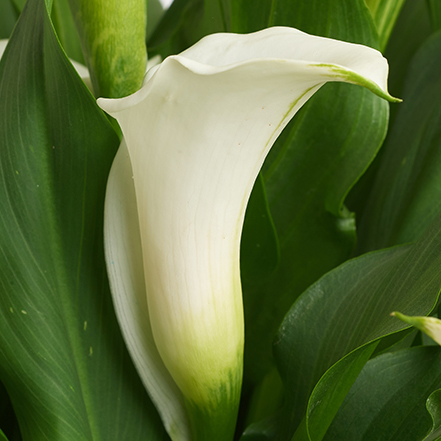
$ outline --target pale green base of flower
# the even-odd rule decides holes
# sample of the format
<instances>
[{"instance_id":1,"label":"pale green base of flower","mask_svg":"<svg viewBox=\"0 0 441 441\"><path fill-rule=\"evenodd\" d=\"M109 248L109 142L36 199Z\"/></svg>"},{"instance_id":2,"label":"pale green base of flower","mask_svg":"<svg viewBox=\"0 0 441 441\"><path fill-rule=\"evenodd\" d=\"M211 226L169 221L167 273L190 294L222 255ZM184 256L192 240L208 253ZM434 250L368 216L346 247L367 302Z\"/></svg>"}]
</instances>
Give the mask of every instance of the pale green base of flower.
<instances>
[{"instance_id":1,"label":"pale green base of flower","mask_svg":"<svg viewBox=\"0 0 441 441\"><path fill-rule=\"evenodd\" d=\"M190 419L193 441L232 441L234 436L239 405L242 379L242 372L234 372L231 376L231 381L226 384L221 386L217 391L213 391L211 402L202 404L191 402L186 399L186 406ZM231 385L231 389L227 388Z\"/></svg>"}]
</instances>

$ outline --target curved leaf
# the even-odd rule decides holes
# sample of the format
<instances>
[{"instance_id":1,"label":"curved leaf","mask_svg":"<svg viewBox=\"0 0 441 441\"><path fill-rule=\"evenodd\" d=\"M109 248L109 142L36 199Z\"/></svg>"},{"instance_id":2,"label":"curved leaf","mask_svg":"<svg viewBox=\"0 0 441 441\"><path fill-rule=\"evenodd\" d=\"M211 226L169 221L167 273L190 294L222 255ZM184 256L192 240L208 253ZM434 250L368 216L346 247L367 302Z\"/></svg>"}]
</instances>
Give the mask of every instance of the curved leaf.
<instances>
[{"instance_id":1,"label":"curved leaf","mask_svg":"<svg viewBox=\"0 0 441 441\"><path fill-rule=\"evenodd\" d=\"M438 0L427 0L430 12L432 27L435 31L441 29L441 2Z\"/></svg>"},{"instance_id":2,"label":"curved leaf","mask_svg":"<svg viewBox=\"0 0 441 441\"><path fill-rule=\"evenodd\" d=\"M264 165L263 174L270 209L280 244L280 262L276 271L266 280L258 285L244 281L243 285L246 325L245 382L257 382L272 366L271 342L283 317L297 297L312 283L325 273L340 264L349 257L355 246L355 218L342 204L347 193L372 160L381 144L387 130L388 105L365 91L350 86L333 84L325 86L300 112L286 128L274 146ZM344 1L334 0L329 2L292 0L275 2L274 24L287 24L313 33L376 46L376 33L372 18L363 1ZM243 253L242 262L254 257Z\"/></svg>"},{"instance_id":3,"label":"curved leaf","mask_svg":"<svg viewBox=\"0 0 441 441\"><path fill-rule=\"evenodd\" d=\"M14 411L8 394L2 383L0 383L0 427L3 432L6 436L10 438L10 441L16 441L21 440L17 419Z\"/></svg>"},{"instance_id":4,"label":"curved leaf","mask_svg":"<svg viewBox=\"0 0 441 441\"><path fill-rule=\"evenodd\" d=\"M253 284L260 284L262 280L270 276L277 266L280 259L280 250L277 235L269 208L262 175L260 173L251 193L246 212L240 248L241 256L241 277L242 283Z\"/></svg>"},{"instance_id":5,"label":"curved leaf","mask_svg":"<svg viewBox=\"0 0 441 441\"><path fill-rule=\"evenodd\" d=\"M430 432L426 438L424 438L424 441L436 441L440 439L441 435L441 389L439 389L432 393L428 399L426 403L427 409L431 416L432 420L432 428Z\"/></svg>"},{"instance_id":6,"label":"curved leaf","mask_svg":"<svg viewBox=\"0 0 441 441\"><path fill-rule=\"evenodd\" d=\"M404 0L365 0L370 10L375 22L378 31L381 51L384 50L401 9L406 1Z\"/></svg>"},{"instance_id":7,"label":"curved leaf","mask_svg":"<svg viewBox=\"0 0 441 441\"><path fill-rule=\"evenodd\" d=\"M398 304L404 311L421 311L417 315L427 315L436 303L441 282L441 214L418 242L411 246L403 246L368 254L347 262L329 273L313 285L299 298L283 321L274 348L279 368L287 390L285 416L292 430L299 424L308 403L309 432L312 440L320 440L336 412L344 395L350 388L357 373L364 366L358 362L374 349L371 343L382 337L405 328L404 324L389 315ZM350 370L351 376L345 376Z\"/></svg>"},{"instance_id":8,"label":"curved leaf","mask_svg":"<svg viewBox=\"0 0 441 441\"><path fill-rule=\"evenodd\" d=\"M439 171L441 164L441 108L438 104L441 100L441 78L439 74L441 67L441 30L435 34L421 47L411 64L403 96L404 102L398 113L385 145L382 160L360 225L359 240L359 250L368 251L415 240L427 227L441 209L441 178Z\"/></svg>"},{"instance_id":9,"label":"curved leaf","mask_svg":"<svg viewBox=\"0 0 441 441\"><path fill-rule=\"evenodd\" d=\"M17 12L14 9L12 4L10 0L0 0L0 39L10 38L9 37L13 29L18 16Z\"/></svg>"},{"instance_id":10,"label":"curved leaf","mask_svg":"<svg viewBox=\"0 0 441 441\"><path fill-rule=\"evenodd\" d=\"M81 48L81 44L69 6L68 0L54 0L52 10L51 17L58 37L62 46L69 57L85 65L84 57Z\"/></svg>"},{"instance_id":11,"label":"curved leaf","mask_svg":"<svg viewBox=\"0 0 441 441\"><path fill-rule=\"evenodd\" d=\"M123 439L138 440L159 440L167 438L158 416L140 382L125 348L114 314L105 273L102 238L104 192L108 172L119 141L105 117L60 48L43 0L28 0L0 63L0 174L2 181L0 192L0 375L11 398L24 440L74 441Z\"/></svg>"},{"instance_id":12,"label":"curved leaf","mask_svg":"<svg viewBox=\"0 0 441 441\"><path fill-rule=\"evenodd\" d=\"M433 434L439 424L436 413L439 411L436 400L440 393L431 393L441 387L441 348L433 347L416 347L379 356L368 362L358 377L337 414L323 441L360 441L364 440L389 441L423 441L430 431ZM427 411L431 410L432 418Z\"/></svg>"}]
</instances>

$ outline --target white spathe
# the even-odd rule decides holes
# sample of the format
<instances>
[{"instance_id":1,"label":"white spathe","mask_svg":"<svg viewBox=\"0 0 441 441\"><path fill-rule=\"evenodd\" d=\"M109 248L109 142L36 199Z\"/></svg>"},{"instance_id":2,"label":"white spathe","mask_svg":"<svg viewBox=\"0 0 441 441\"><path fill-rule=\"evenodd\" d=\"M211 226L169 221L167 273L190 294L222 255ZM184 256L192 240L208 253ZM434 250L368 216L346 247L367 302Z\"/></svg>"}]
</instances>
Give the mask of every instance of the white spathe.
<instances>
[{"instance_id":1,"label":"white spathe","mask_svg":"<svg viewBox=\"0 0 441 441\"><path fill-rule=\"evenodd\" d=\"M120 123L125 140L116 158L110 175L106 198L105 231L106 255L110 281L118 318L129 349L142 379L161 415L173 441L190 439L186 403L213 411L220 402L216 394L221 388L237 405L242 367L243 339L243 317L239 265L240 238L246 206L256 177L269 150L287 123L307 100L327 81L342 81L362 85L384 98L393 100L387 92L388 64L379 52L367 47L308 35L295 29L278 27L246 35L218 34L209 36L179 55L170 57L148 72L142 88L131 96L119 99L99 99L97 103Z\"/></svg>"}]
</instances>

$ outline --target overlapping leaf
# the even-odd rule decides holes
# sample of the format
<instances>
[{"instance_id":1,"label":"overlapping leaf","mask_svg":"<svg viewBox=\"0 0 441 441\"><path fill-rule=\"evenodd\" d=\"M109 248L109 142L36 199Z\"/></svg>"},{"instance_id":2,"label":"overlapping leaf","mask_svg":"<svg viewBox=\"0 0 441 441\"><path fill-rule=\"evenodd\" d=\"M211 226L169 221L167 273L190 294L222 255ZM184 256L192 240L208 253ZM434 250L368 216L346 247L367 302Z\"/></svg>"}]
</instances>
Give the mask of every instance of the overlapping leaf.
<instances>
[{"instance_id":1,"label":"overlapping leaf","mask_svg":"<svg viewBox=\"0 0 441 441\"><path fill-rule=\"evenodd\" d=\"M54 0L53 4L51 17L60 42L68 56L72 59L84 64L85 64L81 48L81 44L69 6L68 0Z\"/></svg>"},{"instance_id":2,"label":"overlapping leaf","mask_svg":"<svg viewBox=\"0 0 441 441\"><path fill-rule=\"evenodd\" d=\"M434 438L440 435L439 406L439 389L441 385L441 347L418 347L381 355L368 362L348 394L326 435L323 441L359 441L368 439L379 441L420 441Z\"/></svg>"},{"instance_id":3,"label":"overlapping leaf","mask_svg":"<svg viewBox=\"0 0 441 441\"><path fill-rule=\"evenodd\" d=\"M366 208L360 227L360 240L359 249L365 251L407 242L415 240L430 223L441 209L441 176L439 172L441 164L441 108L438 104L441 100L441 78L439 74L441 67L441 35L440 30L428 40L417 53L410 67L403 95L404 100L389 134L379 169Z\"/></svg>"},{"instance_id":4,"label":"overlapping leaf","mask_svg":"<svg viewBox=\"0 0 441 441\"><path fill-rule=\"evenodd\" d=\"M388 40L405 0L365 0L371 12L375 22L379 36L380 47L383 51L387 44Z\"/></svg>"},{"instance_id":5,"label":"overlapping leaf","mask_svg":"<svg viewBox=\"0 0 441 441\"><path fill-rule=\"evenodd\" d=\"M403 87L410 63L417 50L426 39L431 35L432 31L430 23L430 18L426 0L408 0L404 5L394 28L386 49L385 54L390 66L389 79L389 90L393 96L403 97ZM346 201L350 209L356 213L357 223L360 224L372 186L382 158L383 148L367 171L361 178L350 192ZM389 128L393 125L396 114L399 109L407 106L407 100L403 103L395 104L391 104L390 111Z\"/></svg>"},{"instance_id":6,"label":"overlapping leaf","mask_svg":"<svg viewBox=\"0 0 441 441\"><path fill-rule=\"evenodd\" d=\"M314 441L321 440L350 387L375 347L377 339L402 329L406 326L388 315L394 310L414 311L416 315L427 315L436 304L441 283L441 216L440 214L417 243L411 246L403 246L368 254L348 262L329 273L309 288L296 302L282 323L275 345L275 351L282 377L285 383L287 404L282 419L291 425L291 430L283 430L279 440L286 439L299 424L306 411L310 439Z\"/></svg>"},{"instance_id":7,"label":"overlapping leaf","mask_svg":"<svg viewBox=\"0 0 441 441\"><path fill-rule=\"evenodd\" d=\"M326 85L302 110L285 130L270 153L263 170L263 177L267 192L269 206L280 243L280 264L271 277L262 280L258 272L253 283L243 283L246 324L245 381L258 381L271 365L271 342L284 315L299 294L319 277L348 258L355 245L355 224L353 216L343 205L344 197L372 160L381 144L386 132L388 105L365 90L345 85ZM298 1L276 2L269 19L259 25L289 25L311 33L376 46L376 31L369 12L363 1L346 2L337 0L329 2ZM233 17L240 5L247 6L248 2L238 2L233 8ZM242 254L242 260L253 257Z\"/></svg>"},{"instance_id":8,"label":"overlapping leaf","mask_svg":"<svg viewBox=\"0 0 441 441\"><path fill-rule=\"evenodd\" d=\"M14 26L17 19L17 13L14 9L12 4L10 0L0 0L0 39L8 38L12 31Z\"/></svg>"},{"instance_id":9,"label":"overlapping leaf","mask_svg":"<svg viewBox=\"0 0 441 441\"><path fill-rule=\"evenodd\" d=\"M172 4L163 17L157 28L148 41L149 55L160 55L164 58L181 52L205 36L217 32L226 32L230 30L230 2L226 0L176 0Z\"/></svg>"},{"instance_id":10,"label":"overlapping leaf","mask_svg":"<svg viewBox=\"0 0 441 441\"><path fill-rule=\"evenodd\" d=\"M0 376L10 395L24 440L35 441L124 440L167 439L161 423L135 372L124 346L112 308L104 267L102 232L104 191L109 168L119 141L103 114L61 50L42 0L28 0L0 65L0 206Z\"/></svg>"}]
</instances>

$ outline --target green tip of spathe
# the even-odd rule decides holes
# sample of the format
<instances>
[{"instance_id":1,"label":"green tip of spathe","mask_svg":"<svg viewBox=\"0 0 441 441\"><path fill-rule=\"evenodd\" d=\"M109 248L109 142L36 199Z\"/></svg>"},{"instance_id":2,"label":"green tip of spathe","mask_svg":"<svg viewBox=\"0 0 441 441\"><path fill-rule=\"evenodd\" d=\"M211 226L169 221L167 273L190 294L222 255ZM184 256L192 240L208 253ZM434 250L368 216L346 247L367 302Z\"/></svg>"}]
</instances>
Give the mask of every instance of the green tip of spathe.
<instances>
[{"instance_id":1,"label":"green tip of spathe","mask_svg":"<svg viewBox=\"0 0 441 441\"><path fill-rule=\"evenodd\" d=\"M389 94L388 93L388 98L387 98L389 102L395 103L399 103L403 102L403 99L398 98L394 97Z\"/></svg>"},{"instance_id":2,"label":"green tip of spathe","mask_svg":"<svg viewBox=\"0 0 441 441\"><path fill-rule=\"evenodd\" d=\"M397 103L402 102L402 99L391 96L388 91L381 88L378 84L367 78L355 72L336 65L321 63L323 64L317 64L314 66L323 67L329 70L336 79L345 81L346 82L362 86L369 90L378 96L388 101L393 103Z\"/></svg>"}]
</instances>

